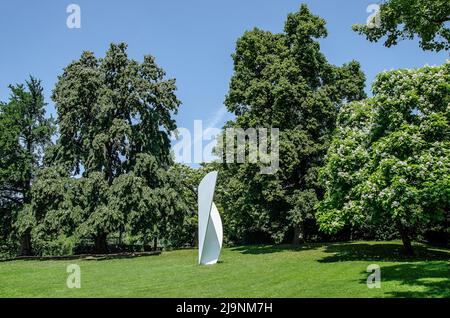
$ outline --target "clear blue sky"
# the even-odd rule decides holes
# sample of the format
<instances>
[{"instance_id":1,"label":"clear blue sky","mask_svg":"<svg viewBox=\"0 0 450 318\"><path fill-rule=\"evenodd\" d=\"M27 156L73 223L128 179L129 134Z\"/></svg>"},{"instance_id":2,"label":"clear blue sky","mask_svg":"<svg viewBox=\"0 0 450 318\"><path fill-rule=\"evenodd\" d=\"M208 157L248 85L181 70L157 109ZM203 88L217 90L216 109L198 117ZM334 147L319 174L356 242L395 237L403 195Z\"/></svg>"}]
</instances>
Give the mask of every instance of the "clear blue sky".
<instances>
[{"instance_id":1,"label":"clear blue sky","mask_svg":"<svg viewBox=\"0 0 450 318\"><path fill-rule=\"evenodd\" d=\"M375 0L319 0L309 1L287 0L110 0L44 0L38 1L16 0L1 0L0 5L0 100L6 101L9 95L7 84L22 82L31 74L43 80L49 113L54 114L54 107L49 97L56 81L64 66L78 58L83 50L94 51L97 56L103 56L110 43L123 41L129 44L129 56L140 61L145 53L156 57L157 63L164 68L169 76L177 79L178 95L183 104L176 118L179 127L192 128L194 119L201 119L219 128L232 115L220 110L227 90L232 70L231 56L237 38L246 30L256 27L274 32L281 32L287 14L297 10L302 2L307 3L312 11L326 19L329 32L329 37L321 41L321 47L330 62L339 65L353 59L358 60L366 74L368 87L378 72L388 69L420 67L426 64L443 64L449 53L422 52L416 41L405 41L392 48L384 48L381 43L370 43L350 29L352 24L365 22L369 14L365 8ZM81 29L69 29L66 25L66 8L71 2L81 6Z\"/></svg>"}]
</instances>

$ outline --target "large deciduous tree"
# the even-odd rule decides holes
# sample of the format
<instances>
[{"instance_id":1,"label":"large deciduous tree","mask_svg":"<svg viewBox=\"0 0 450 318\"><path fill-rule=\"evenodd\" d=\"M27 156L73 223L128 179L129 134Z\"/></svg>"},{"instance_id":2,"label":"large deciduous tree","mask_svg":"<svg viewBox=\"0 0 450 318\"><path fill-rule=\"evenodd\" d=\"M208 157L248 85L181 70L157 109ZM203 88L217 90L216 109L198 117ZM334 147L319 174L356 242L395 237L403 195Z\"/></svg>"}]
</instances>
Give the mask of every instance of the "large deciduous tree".
<instances>
[{"instance_id":1,"label":"large deciduous tree","mask_svg":"<svg viewBox=\"0 0 450 318\"><path fill-rule=\"evenodd\" d=\"M21 254L28 255L32 254L31 233L34 218L30 209L31 199L31 187L37 170L42 163L42 157L46 147L51 143L51 137L54 132L53 119L45 117L45 105L41 82L33 76L24 84L10 85L11 95L8 103L0 105L0 215L2 227L2 237L6 238L12 233L16 234L21 241Z\"/></svg>"},{"instance_id":2,"label":"large deciduous tree","mask_svg":"<svg viewBox=\"0 0 450 318\"><path fill-rule=\"evenodd\" d=\"M78 182L79 196L73 205L77 210L76 232L83 237L94 238L97 252L106 253L107 236L111 233L126 231L130 226L137 231L139 226L150 226L145 231L157 231L156 220L170 210L178 207L174 202L174 194L169 199L156 190L164 186L167 178L160 170L166 171L172 163L168 133L176 128L172 115L177 112L180 103L175 94L175 79L166 79L164 70L157 66L152 56L145 56L141 63L128 58L125 44L112 44L104 58L96 58L92 52L84 52L79 60L72 62L59 77L52 97L57 108L60 137L55 148L50 153L53 164L63 165L72 175L82 175Z\"/></svg>"},{"instance_id":3,"label":"large deciduous tree","mask_svg":"<svg viewBox=\"0 0 450 318\"><path fill-rule=\"evenodd\" d=\"M411 239L421 228L437 222L443 224L450 214L450 62L438 67L425 67L421 69L390 71L379 74L373 86L374 97L346 105L339 115L337 130L326 159L326 164L321 173L322 180L326 188L324 200L320 203L317 218L322 230L332 233L339 231L347 224L359 226L366 224L378 225L384 220L388 220L395 225L402 240L407 253L413 254Z\"/></svg>"},{"instance_id":4,"label":"large deciduous tree","mask_svg":"<svg viewBox=\"0 0 450 318\"><path fill-rule=\"evenodd\" d=\"M386 0L381 3L380 10L369 24L361 25L354 25L352 28L360 34L364 34L368 40L376 42L385 37L384 45L388 47L395 45L402 39L412 39L417 35L420 40L420 45L423 50L433 50L437 51L450 49L450 29L448 26L450 19L450 1L446 0Z\"/></svg>"},{"instance_id":5,"label":"large deciduous tree","mask_svg":"<svg viewBox=\"0 0 450 318\"><path fill-rule=\"evenodd\" d=\"M261 174L258 166L248 162L241 164L226 164L222 166L219 181L218 196L226 215L228 232L232 241L248 242L268 239L277 242L283 241L290 232L295 243L305 239L304 226L308 220L314 220L314 204L322 195L321 187L317 182L317 170L321 165L333 131L338 110L345 102L357 100L366 97L363 90L365 78L358 63L353 61L340 67L329 64L320 50L318 39L326 36L325 20L310 13L306 5L302 5L299 11L288 15L283 33L275 34L255 28L246 32L237 42L234 57L234 73L231 79L229 92L225 101L226 108L236 115L236 120L228 123L225 127L254 128L280 128L280 169L275 175Z\"/></svg>"}]
</instances>

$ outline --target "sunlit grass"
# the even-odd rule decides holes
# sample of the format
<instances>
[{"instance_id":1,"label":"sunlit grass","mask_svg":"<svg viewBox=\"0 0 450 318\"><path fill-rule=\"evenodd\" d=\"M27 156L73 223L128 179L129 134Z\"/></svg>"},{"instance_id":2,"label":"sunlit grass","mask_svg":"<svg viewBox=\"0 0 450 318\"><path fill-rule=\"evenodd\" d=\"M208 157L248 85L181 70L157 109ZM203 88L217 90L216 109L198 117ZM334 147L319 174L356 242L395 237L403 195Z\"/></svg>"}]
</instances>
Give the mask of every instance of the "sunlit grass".
<instances>
[{"instance_id":1,"label":"sunlit grass","mask_svg":"<svg viewBox=\"0 0 450 318\"><path fill-rule=\"evenodd\" d=\"M309 244L294 248L287 246L245 246L233 248L225 248L222 253L220 263L212 266L197 266L197 250L181 250L164 252L160 255L127 259L118 259L99 261L13 261L0 263L0 297L7 297L450 297L450 250L416 245L417 256L413 258L404 257L400 242L356 242L352 243L320 244ZM81 289L69 289L66 285L67 276L66 267L70 264L78 264L81 269ZM381 268L381 288L368 289L366 282L369 273L365 271L369 264L378 264Z\"/></svg>"}]
</instances>

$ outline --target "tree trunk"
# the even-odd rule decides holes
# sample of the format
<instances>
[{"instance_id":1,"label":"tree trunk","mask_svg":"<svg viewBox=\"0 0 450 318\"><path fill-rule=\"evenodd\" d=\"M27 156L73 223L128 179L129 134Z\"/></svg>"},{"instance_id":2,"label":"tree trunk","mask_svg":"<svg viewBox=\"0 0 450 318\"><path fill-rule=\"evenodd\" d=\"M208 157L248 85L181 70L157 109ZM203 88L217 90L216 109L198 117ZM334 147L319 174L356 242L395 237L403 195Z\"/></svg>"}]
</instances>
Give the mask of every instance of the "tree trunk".
<instances>
[{"instance_id":1,"label":"tree trunk","mask_svg":"<svg viewBox=\"0 0 450 318\"><path fill-rule=\"evenodd\" d=\"M23 234L21 242L21 255L24 256L30 256L34 253L32 252L31 235L31 230L29 229Z\"/></svg>"},{"instance_id":2,"label":"tree trunk","mask_svg":"<svg viewBox=\"0 0 450 318\"><path fill-rule=\"evenodd\" d=\"M412 256L415 254L411 244L411 240L408 234L408 232L406 228L401 224L398 225L400 235L402 240L403 245L407 255Z\"/></svg>"},{"instance_id":3,"label":"tree trunk","mask_svg":"<svg viewBox=\"0 0 450 318\"><path fill-rule=\"evenodd\" d=\"M445 246L449 246L450 244L450 207L447 207L445 210L445 216L444 227L445 225L444 231L446 232L445 241Z\"/></svg>"},{"instance_id":4,"label":"tree trunk","mask_svg":"<svg viewBox=\"0 0 450 318\"><path fill-rule=\"evenodd\" d=\"M113 170L113 161L112 156L113 158L112 151L112 145L110 140L107 145L107 156L106 161L107 159L106 168L106 175L109 187L110 186L111 186L113 182L114 177Z\"/></svg>"},{"instance_id":5,"label":"tree trunk","mask_svg":"<svg viewBox=\"0 0 450 318\"><path fill-rule=\"evenodd\" d=\"M293 245L299 245L299 244L304 242L304 224L302 221L301 223L294 227L294 234L292 242Z\"/></svg>"},{"instance_id":6,"label":"tree trunk","mask_svg":"<svg viewBox=\"0 0 450 318\"><path fill-rule=\"evenodd\" d=\"M107 235L105 234L100 234L102 235L95 236L94 241L95 239L95 249L94 253L99 254L106 254L108 250L107 247Z\"/></svg>"},{"instance_id":7,"label":"tree trunk","mask_svg":"<svg viewBox=\"0 0 450 318\"><path fill-rule=\"evenodd\" d=\"M198 247L198 231L196 231L194 237L193 243L193 247Z\"/></svg>"},{"instance_id":8,"label":"tree trunk","mask_svg":"<svg viewBox=\"0 0 450 318\"><path fill-rule=\"evenodd\" d=\"M156 251L157 250L157 246L158 238L155 236L153 240L153 251Z\"/></svg>"},{"instance_id":9,"label":"tree trunk","mask_svg":"<svg viewBox=\"0 0 450 318\"><path fill-rule=\"evenodd\" d=\"M21 238L21 256L29 256L33 255L31 239L31 228L26 230ZM32 173L30 168L26 173L26 180L24 180L22 193L23 197L23 205L29 204L31 201L31 193ZM27 137L26 146L27 150L31 157L33 156L32 148L32 144ZM29 129L29 137L31 134L31 126Z\"/></svg>"}]
</instances>

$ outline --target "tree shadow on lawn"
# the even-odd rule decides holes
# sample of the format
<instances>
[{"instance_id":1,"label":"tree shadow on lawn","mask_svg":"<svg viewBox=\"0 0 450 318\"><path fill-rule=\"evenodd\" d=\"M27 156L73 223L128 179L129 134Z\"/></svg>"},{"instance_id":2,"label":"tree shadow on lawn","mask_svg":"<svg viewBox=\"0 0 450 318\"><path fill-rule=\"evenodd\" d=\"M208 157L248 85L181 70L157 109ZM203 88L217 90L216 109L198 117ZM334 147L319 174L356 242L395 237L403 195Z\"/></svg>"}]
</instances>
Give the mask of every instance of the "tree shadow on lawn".
<instances>
[{"instance_id":1,"label":"tree shadow on lawn","mask_svg":"<svg viewBox=\"0 0 450 318\"><path fill-rule=\"evenodd\" d=\"M413 289L420 289L418 290L389 291L384 294L390 297L403 298L408 298L417 297L421 298L436 297L450 297L450 269L449 264L441 263L406 263L397 265L385 266L381 265L381 290L383 290L383 284L387 282L397 282L398 285ZM364 271L360 274L367 278L368 273ZM366 284L366 278L360 280L361 284ZM438 279L434 281L431 279Z\"/></svg>"},{"instance_id":2,"label":"tree shadow on lawn","mask_svg":"<svg viewBox=\"0 0 450 318\"><path fill-rule=\"evenodd\" d=\"M450 251L446 250L440 250L423 245L414 245L415 256L410 256L406 255L402 245L390 243L371 244L359 243L351 244L333 244L329 245L325 248L325 252L332 254L319 260L320 263L334 263L344 261L360 261L381 262L397 262L400 264L388 265L380 264L381 274L381 289L383 289L383 283L390 282L396 282L400 286L404 286L412 290L395 291L389 290L385 295L398 298L403 297L409 298L414 297L450 297ZM361 284L366 284L369 273L364 270L361 274L362 275Z\"/></svg>"},{"instance_id":3,"label":"tree shadow on lawn","mask_svg":"<svg viewBox=\"0 0 450 318\"><path fill-rule=\"evenodd\" d=\"M450 297L450 251L417 244L414 245L415 256L409 256L405 254L403 246L397 243L379 243L371 244L355 242L353 243L346 242L342 243L316 243L304 244L299 246L285 245L253 245L236 247L231 250L242 252L242 254L259 254L274 253L286 251L302 251L318 249L322 249L327 255L317 261L320 263L334 263L346 261L391 262L398 262L399 264L381 266L381 288L383 288L383 283L391 281L401 286L409 286L413 289L420 289L418 290L389 291L384 294L390 297ZM365 285L369 273L364 269L360 283ZM428 263L432 261L441 261L437 263ZM429 281L434 279L438 281Z\"/></svg>"},{"instance_id":4,"label":"tree shadow on lawn","mask_svg":"<svg viewBox=\"0 0 450 318\"><path fill-rule=\"evenodd\" d=\"M142 257L155 256L160 255L162 251L154 251L150 252L140 252L126 253L104 254L81 254L61 256L21 256L13 258L0 260L0 262L21 261L65 261L72 260L99 261L121 259L125 259Z\"/></svg>"},{"instance_id":5,"label":"tree shadow on lawn","mask_svg":"<svg viewBox=\"0 0 450 318\"><path fill-rule=\"evenodd\" d=\"M287 251L303 251L307 250L318 249L328 245L324 243L306 243L301 245L295 246L287 244L283 245L248 245L236 247L232 248L233 251L237 251L243 254L260 254L277 253Z\"/></svg>"},{"instance_id":6,"label":"tree shadow on lawn","mask_svg":"<svg viewBox=\"0 0 450 318\"><path fill-rule=\"evenodd\" d=\"M325 247L325 253L333 254L323 258L318 262L325 263L330 263L344 261L386 261L401 262L405 261L409 262L443 260L447 261L450 260L450 251L437 250L427 246L421 245L413 245L415 256L410 256L406 254L401 244L387 243L372 244L362 243L338 243L336 244L330 244Z\"/></svg>"},{"instance_id":7,"label":"tree shadow on lawn","mask_svg":"<svg viewBox=\"0 0 450 318\"><path fill-rule=\"evenodd\" d=\"M322 258L319 262L324 263L328 263L344 261L415 261L438 260L450 260L450 251L445 251L439 250L423 245L414 245L415 256L409 256L405 254L402 244L388 243L374 243L376 244L341 242L343 243L306 243L301 245L295 246L287 244L283 245L248 245L231 248L233 251L237 251L243 254L258 254L277 253L287 251L302 251L320 249L324 249L325 253L333 254Z\"/></svg>"}]
</instances>

